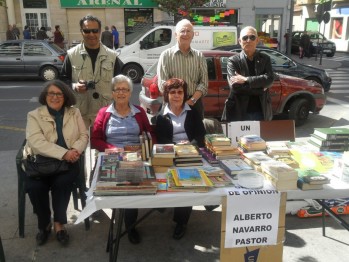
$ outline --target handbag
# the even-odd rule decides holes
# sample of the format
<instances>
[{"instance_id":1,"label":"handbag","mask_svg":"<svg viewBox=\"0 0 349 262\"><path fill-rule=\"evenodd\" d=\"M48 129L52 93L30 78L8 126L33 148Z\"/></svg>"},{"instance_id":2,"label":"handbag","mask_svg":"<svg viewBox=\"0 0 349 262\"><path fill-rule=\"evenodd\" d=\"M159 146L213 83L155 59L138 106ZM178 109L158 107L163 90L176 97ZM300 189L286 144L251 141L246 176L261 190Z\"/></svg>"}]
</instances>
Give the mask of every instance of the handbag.
<instances>
[{"instance_id":1,"label":"handbag","mask_svg":"<svg viewBox=\"0 0 349 262\"><path fill-rule=\"evenodd\" d=\"M70 165L67 161L63 160L59 160L54 158L42 156L43 155L28 155L27 158L22 160L24 165L25 171L27 175L27 176L35 178L42 177L46 177L58 174L62 172L68 171L70 167Z\"/></svg>"}]
</instances>

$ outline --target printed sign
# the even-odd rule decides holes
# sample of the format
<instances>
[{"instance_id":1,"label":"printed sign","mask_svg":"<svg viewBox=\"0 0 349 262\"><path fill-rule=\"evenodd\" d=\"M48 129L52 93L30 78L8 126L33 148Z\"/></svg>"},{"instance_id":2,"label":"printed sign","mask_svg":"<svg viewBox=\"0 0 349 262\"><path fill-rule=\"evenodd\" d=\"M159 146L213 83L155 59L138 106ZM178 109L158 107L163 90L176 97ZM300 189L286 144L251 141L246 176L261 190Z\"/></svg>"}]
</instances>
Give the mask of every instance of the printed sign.
<instances>
[{"instance_id":1,"label":"printed sign","mask_svg":"<svg viewBox=\"0 0 349 262\"><path fill-rule=\"evenodd\" d=\"M237 146L238 138L244 135L253 134L260 136L260 122L258 121L235 121L237 122L232 122L228 123L228 136L231 140L231 142L233 146Z\"/></svg>"},{"instance_id":2,"label":"printed sign","mask_svg":"<svg viewBox=\"0 0 349 262\"><path fill-rule=\"evenodd\" d=\"M228 192L227 203L226 226L225 248L234 248L251 246L272 245L277 245L277 240L279 215L280 201L281 194L276 190L268 190L264 189L258 190L250 190L242 188L238 188Z\"/></svg>"}]
</instances>

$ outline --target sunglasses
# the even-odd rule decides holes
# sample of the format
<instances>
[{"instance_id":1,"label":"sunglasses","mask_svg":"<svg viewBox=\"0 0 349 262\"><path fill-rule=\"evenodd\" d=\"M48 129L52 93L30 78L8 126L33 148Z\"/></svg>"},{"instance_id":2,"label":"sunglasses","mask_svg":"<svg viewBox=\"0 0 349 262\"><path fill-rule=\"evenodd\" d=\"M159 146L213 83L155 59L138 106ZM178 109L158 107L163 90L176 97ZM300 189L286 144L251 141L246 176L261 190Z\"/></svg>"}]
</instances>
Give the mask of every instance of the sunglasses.
<instances>
[{"instance_id":1,"label":"sunglasses","mask_svg":"<svg viewBox=\"0 0 349 262\"><path fill-rule=\"evenodd\" d=\"M256 36L254 35L246 35L242 37L243 42L244 41L247 41L249 38L251 41L255 41L256 40Z\"/></svg>"},{"instance_id":2,"label":"sunglasses","mask_svg":"<svg viewBox=\"0 0 349 262\"><path fill-rule=\"evenodd\" d=\"M99 29L82 29L83 33L88 34L92 33L91 32L95 34L99 32Z\"/></svg>"}]
</instances>

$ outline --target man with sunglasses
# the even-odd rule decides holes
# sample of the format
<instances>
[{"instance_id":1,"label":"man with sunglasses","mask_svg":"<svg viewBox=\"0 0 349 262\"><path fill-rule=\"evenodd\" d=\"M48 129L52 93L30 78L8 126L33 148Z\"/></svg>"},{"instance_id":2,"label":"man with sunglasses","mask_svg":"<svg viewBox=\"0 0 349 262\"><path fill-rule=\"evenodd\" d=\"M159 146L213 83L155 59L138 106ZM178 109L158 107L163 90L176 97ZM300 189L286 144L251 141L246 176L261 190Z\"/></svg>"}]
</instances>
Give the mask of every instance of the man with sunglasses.
<instances>
[{"instance_id":1,"label":"man with sunglasses","mask_svg":"<svg viewBox=\"0 0 349 262\"><path fill-rule=\"evenodd\" d=\"M227 79L231 90L225 105L225 109L223 114L226 114L225 121L263 120L272 120L272 115L271 100L268 88L272 85L274 78L271 63L269 56L259 52L256 48L258 41L258 36L257 31L254 27L248 26L241 30L240 35L239 42L242 48L242 52L229 58L227 65L228 75Z\"/></svg>"},{"instance_id":2,"label":"man with sunglasses","mask_svg":"<svg viewBox=\"0 0 349 262\"><path fill-rule=\"evenodd\" d=\"M116 52L102 44L100 40L101 32L101 22L96 16L87 15L80 20L80 29L83 39L82 43L68 50L61 73L61 79L71 86L75 93L77 100L76 105L80 110L86 126L88 128L93 124L99 109L110 104L112 100L112 94L110 86L112 77L121 73L122 63L118 58Z\"/></svg>"}]
</instances>

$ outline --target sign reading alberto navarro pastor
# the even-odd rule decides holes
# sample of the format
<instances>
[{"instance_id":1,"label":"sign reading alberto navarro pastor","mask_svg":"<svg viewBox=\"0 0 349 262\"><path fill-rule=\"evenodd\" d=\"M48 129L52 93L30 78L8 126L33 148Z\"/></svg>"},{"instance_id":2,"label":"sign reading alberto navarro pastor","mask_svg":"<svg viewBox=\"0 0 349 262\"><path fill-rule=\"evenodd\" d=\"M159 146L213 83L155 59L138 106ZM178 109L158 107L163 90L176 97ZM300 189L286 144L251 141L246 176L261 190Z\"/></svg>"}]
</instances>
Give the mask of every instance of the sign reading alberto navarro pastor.
<instances>
[{"instance_id":1,"label":"sign reading alberto navarro pastor","mask_svg":"<svg viewBox=\"0 0 349 262\"><path fill-rule=\"evenodd\" d=\"M227 202L226 227L225 248L234 248L251 246L270 245L276 245L277 241L280 201L280 193L276 190L267 190L263 189L257 190L251 190L243 188L237 188L231 191L228 191Z\"/></svg>"}]
</instances>

